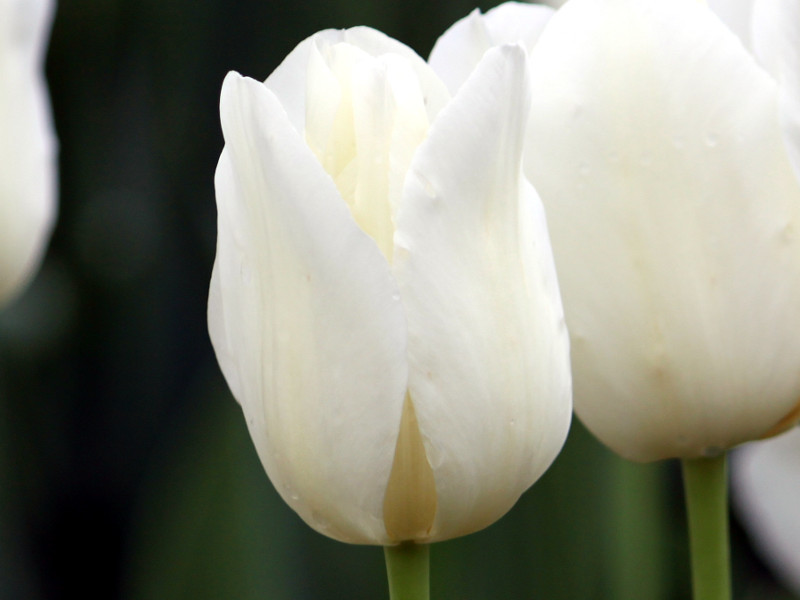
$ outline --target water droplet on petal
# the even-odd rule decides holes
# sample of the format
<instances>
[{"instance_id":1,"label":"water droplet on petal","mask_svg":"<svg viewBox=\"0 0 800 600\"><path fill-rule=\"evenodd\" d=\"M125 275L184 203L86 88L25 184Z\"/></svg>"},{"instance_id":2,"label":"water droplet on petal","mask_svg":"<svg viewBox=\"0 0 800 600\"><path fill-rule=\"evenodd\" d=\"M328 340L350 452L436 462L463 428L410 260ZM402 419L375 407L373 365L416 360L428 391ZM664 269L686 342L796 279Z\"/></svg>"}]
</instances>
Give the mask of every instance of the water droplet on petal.
<instances>
[{"instance_id":1,"label":"water droplet on petal","mask_svg":"<svg viewBox=\"0 0 800 600\"><path fill-rule=\"evenodd\" d=\"M719 140L717 135L713 132L708 132L705 137L705 142L708 147L712 148L718 145Z\"/></svg>"}]
</instances>

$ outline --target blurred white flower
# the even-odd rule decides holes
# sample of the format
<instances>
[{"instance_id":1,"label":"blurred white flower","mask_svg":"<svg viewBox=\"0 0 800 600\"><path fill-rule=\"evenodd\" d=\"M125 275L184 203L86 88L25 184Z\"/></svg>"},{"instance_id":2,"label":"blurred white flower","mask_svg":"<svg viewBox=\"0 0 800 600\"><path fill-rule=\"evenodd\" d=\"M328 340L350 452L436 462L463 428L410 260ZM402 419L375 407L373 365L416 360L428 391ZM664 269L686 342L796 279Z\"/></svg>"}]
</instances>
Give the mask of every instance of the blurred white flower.
<instances>
[{"instance_id":1,"label":"blurred white flower","mask_svg":"<svg viewBox=\"0 0 800 600\"><path fill-rule=\"evenodd\" d=\"M734 505L757 550L781 580L800 596L800 429L796 428L771 440L749 444L735 451L732 460L732 481Z\"/></svg>"},{"instance_id":2,"label":"blurred white flower","mask_svg":"<svg viewBox=\"0 0 800 600\"><path fill-rule=\"evenodd\" d=\"M406 540L432 542L476 531L501 517L550 464L562 446L569 425L571 405L568 341L541 204L522 174L522 147L530 97L523 49L511 46L489 52L453 99L428 65L407 47L369 28L321 32L301 43L263 84L231 72L222 86L221 116L225 145L217 168L218 245L209 298L209 331L223 373L242 410L263 465L284 500L313 528L333 538L352 543L391 544Z\"/></svg>"},{"instance_id":3,"label":"blurred white flower","mask_svg":"<svg viewBox=\"0 0 800 600\"><path fill-rule=\"evenodd\" d=\"M3 166L0 175L0 306L10 300L37 270L43 256L55 218L57 185L56 142L51 120L49 102L43 72L43 62L54 6L50 0L0 0L0 162Z\"/></svg>"},{"instance_id":4,"label":"blurred white flower","mask_svg":"<svg viewBox=\"0 0 800 600\"><path fill-rule=\"evenodd\" d=\"M545 202L571 336L577 415L601 440L622 455L635 460L711 455L745 441L775 434L797 420L800 377L800 187L791 167L781 125L789 121L779 109L780 82L761 66L707 7L694 0L571 0L550 20L531 57L533 99L525 169ZM776 64L794 64L800 46L781 48L795 57L772 58Z\"/></svg>"}]
</instances>

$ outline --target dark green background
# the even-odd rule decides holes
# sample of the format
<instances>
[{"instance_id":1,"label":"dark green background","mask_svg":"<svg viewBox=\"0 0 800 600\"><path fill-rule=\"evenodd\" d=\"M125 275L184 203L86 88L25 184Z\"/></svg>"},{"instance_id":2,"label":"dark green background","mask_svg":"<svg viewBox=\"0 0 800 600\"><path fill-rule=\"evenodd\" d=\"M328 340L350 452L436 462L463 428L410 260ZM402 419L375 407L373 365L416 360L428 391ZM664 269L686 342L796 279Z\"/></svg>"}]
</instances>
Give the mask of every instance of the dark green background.
<instances>
[{"instance_id":1,"label":"dark green background","mask_svg":"<svg viewBox=\"0 0 800 600\"><path fill-rule=\"evenodd\" d=\"M0 317L0 599L122 598L127 599L351 599L387 597L381 548L342 545L311 531L280 501L258 462L240 412L219 373L205 327L206 294L215 245L214 169L222 144L217 107L221 80L231 68L262 80L298 42L320 29L367 24L407 43L425 57L443 29L475 7L469 0L423 2L192 0L63 0L57 8L47 68L61 150L61 214L44 268L26 294ZM432 548L433 599L676 599L689 597L684 516L676 464L632 465L615 458L576 424L557 463L501 522L482 532ZM789 598L761 566L735 522L733 526L736 597L742 599Z\"/></svg>"}]
</instances>

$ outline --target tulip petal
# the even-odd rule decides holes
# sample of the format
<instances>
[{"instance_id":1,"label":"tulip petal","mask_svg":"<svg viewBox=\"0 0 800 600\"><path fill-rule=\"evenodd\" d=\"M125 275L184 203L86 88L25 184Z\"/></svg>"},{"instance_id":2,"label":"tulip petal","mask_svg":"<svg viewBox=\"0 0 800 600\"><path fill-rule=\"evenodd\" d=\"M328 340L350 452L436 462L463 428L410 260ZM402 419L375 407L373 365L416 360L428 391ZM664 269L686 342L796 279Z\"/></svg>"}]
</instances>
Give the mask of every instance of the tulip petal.
<instances>
[{"instance_id":1,"label":"tulip petal","mask_svg":"<svg viewBox=\"0 0 800 600\"><path fill-rule=\"evenodd\" d=\"M354 45L372 56L377 57L386 54L396 54L406 59L417 74L425 95L429 121L433 119L448 101L450 96L445 86L426 62L409 47L379 31L366 27L355 27L347 30L325 30L317 33L300 43L282 62L265 81L265 85L274 92L286 110L293 125L298 132L305 131L307 87L307 70L312 46L322 48L339 43L346 43Z\"/></svg>"},{"instance_id":2,"label":"tulip petal","mask_svg":"<svg viewBox=\"0 0 800 600\"><path fill-rule=\"evenodd\" d=\"M54 7L52 2L45 0L14 0L0 3L0 128L2 135L0 142L0 162L3 166L0 178L0 305L9 300L32 274L42 259L55 218L57 188L56 141L51 120L48 96L42 70L43 58Z\"/></svg>"},{"instance_id":3,"label":"tulip petal","mask_svg":"<svg viewBox=\"0 0 800 600\"><path fill-rule=\"evenodd\" d=\"M507 2L490 10L484 15L477 9L451 26L436 42L429 57L429 63L433 69L445 83L452 94L464 83L487 50L491 47L508 43L522 43L530 53L545 26L554 12L551 7L515 2Z\"/></svg>"},{"instance_id":4,"label":"tulip petal","mask_svg":"<svg viewBox=\"0 0 800 600\"><path fill-rule=\"evenodd\" d=\"M209 301L209 330L223 372L246 417L248 426L265 469L282 497L309 525L324 534L346 542L382 544L388 542L382 519L382 502L392 463L406 389L407 372L405 324L397 288L387 263L371 239L357 227L333 183L296 132L274 94L262 84L232 73L224 81L221 100L221 119L226 144L216 172L219 236Z\"/></svg>"},{"instance_id":5,"label":"tulip petal","mask_svg":"<svg viewBox=\"0 0 800 600\"><path fill-rule=\"evenodd\" d=\"M311 48L308 66L308 106L314 108L307 113L305 139L324 168L332 177L361 229L374 239L385 256L391 260L394 227L393 216L399 203L406 172L417 147L427 133L428 119L424 96L417 77L409 61L396 54L385 54L375 58L354 45L341 43L321 49Z\"/></svg>"},{"instance_id":6,"label":"tulip petal","mask_svg":"<svg viewBox=\"0 0 800 600\"><path fill-rule=\"evenodd\" d=\"M746 48L750 49L752 44L751 35L751 23L754 0L707 0L707 5L727 26L732 31L737 35L742 43Z\"/></svg>"},{"instance_id":7,"label":"tulip petal","mask_svg":"<svg viewBox=\"0 0 800 600\"><path fill-rule=\"evenodd\" d=\"M787 149L796 174L800 177L800 0L756 0L753 12L753 42L754 50L760 61L773 75L779 83L781 103L781 117Z\"/></svg>"},{"instance_id":8,"label":"tulip petal","mask_svg":"<svg viewBox=\"0 0 800 600\"><path fill-rule=\"evenodd\" d=\"M544 217L538 198L521 173L522 136L530 99L523 48L507 45L490 51L431 127L410 168L395 235L395 269L409 323L409 388L430 465L434 473L438 506L429 541L442 540L478 530L502 516L547 467L562 447L571 413L568 343Z\"/></svg>"},{"instance_id":9,"label":"tulip petal","mask_svg":"<svg viewBox=\"0 0 800 600\"><path fill-rule=\"evenodd\" d=\"M734 452L732 462L732 477L733 499L738 514L758 550L779 577L800 595L800 511L797 506L800 495L800 429L795 429L777 438L748 445Z\"/></svg>"},{"instance_id":10,"label":"tulip petal","mask_svg":"<svg viewBox=\"0 0 800 600\"><path fill-rule=\"evenodd\" d=\"M777 87L734 37L702 4L692 0L571 0L555 15L540 39L531 58L533 97L525 169L545 203L571 337L576 413L601 440L627 458L642 460L709 454L762 435L795 408L800 390L800 189L786 157L777 118Z\"/></svg>"}]
</instances>

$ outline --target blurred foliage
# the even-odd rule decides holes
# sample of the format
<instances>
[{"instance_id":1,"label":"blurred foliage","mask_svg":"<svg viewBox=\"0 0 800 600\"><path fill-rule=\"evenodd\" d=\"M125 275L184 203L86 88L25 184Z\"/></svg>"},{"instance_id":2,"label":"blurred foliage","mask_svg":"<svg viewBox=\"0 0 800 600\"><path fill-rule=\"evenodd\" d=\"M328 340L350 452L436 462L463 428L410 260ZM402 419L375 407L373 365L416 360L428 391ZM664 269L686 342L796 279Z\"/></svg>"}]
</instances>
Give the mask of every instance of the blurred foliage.
<instances>
[{"instance_id":1,"label":"blurred foliage","mask_svg":"<svg viewBox=\"0 0 800 600\"><path fill-rule=\"evenodd\" d=\"M386 598L382 550L336 543L313 532L278 498L259 464L239 410L221 378L206 334L206 297L215 244L214 168L222 145L217 106L220 83L229 69L263 79L298 42L319 29L367 24L403 40L425 56L443 29L475 7L468 0L386 3L361 0L294 1L156 0L61 0L55 20L47 69L61 149L61 216L44 268L26 294L0 316L0 599L31 600L82 597L144 599L219 599ZM576 423L563 454L506 518L483 532L435 546L432 553L432 597L442 600L459 598L636 599L668 600L688 597L688 573L681 492L675 464L631 465L615 458ZM734 522L734 564L739 598L790 598L767 574Z\"/></svg>"}]
</instances>

